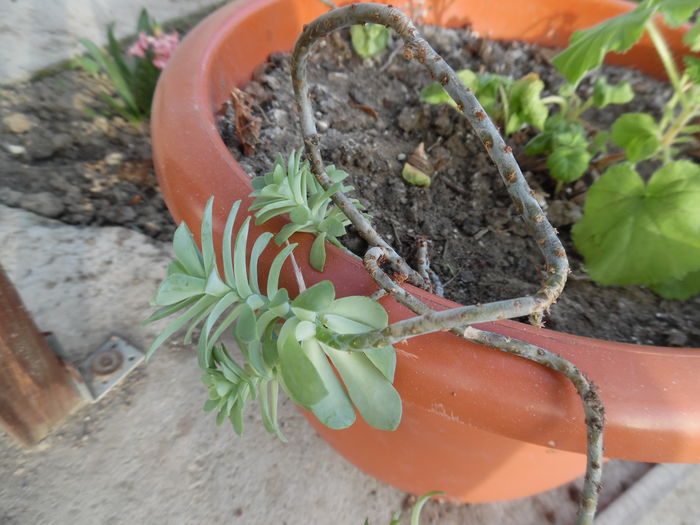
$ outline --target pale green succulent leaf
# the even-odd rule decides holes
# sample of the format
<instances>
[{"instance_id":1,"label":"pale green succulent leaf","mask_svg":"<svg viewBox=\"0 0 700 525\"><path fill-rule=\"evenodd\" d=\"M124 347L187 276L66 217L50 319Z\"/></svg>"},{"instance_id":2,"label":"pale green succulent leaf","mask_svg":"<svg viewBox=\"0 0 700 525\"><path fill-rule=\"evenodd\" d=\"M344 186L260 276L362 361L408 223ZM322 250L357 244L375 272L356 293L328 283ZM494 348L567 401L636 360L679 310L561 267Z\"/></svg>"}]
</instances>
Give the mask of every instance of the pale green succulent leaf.
<instances>
[{"instance_id":1,"label":"pale green succulent leaf","mask_svg":"<svg viewBox=\"0 0 700 525\"><path fill-rule=\"evenodd\" d=\"M192 296L177 303L167 306L160 308L145 320L142 323L143 326L170 316L180 310L185 308L195 302L198 298L198 296Z\"/></svg>"},{"instance_id":2,"label":"pale green succulent leaf","mask_svg":"<svg viewBox=\"0 0 700 525\"><path fill-rule=\"evenodd\" d=\"M327 309L332 303L335 298L335 290L331 281L324 280L308 288L296 297L291 304L292 308L297 308L307 310L314 312L321 312Z\"/></svg>"},{"instance_id":3,"label":"pale green succulent leaf","mask_svg":"<svg viewBox=\"0 0 700 525\"><path fill-rule=\"evenodd\" d=\"M182 222L175 232L173 242L173 246L176 258L190 275L201 277L205 276L204 268L202 258L200 252L186 223Z\"/></svg>"},{"instance_id":4,"label":"pale green succulent leaf","mask_svg":"<svg viewBox=\"0 0 700 525\"><path fill-rule=\"evenodd\" d=\"M322 378L311 360L298 341L294 338L294 331L299 321L292 319L286 322L283 328L290 326L291 333L287 335L280 333L277 347L280 363L281 375L284 381L284 386L289 396L298 404L308 409L322 400L329 393Z\"/></svg>"},{"instance_id":5,"label":"pale green succulent leaf","mask_svg":"<svg viewBox=\"0 0 700 525\"><path fill-rule=\"evenodd\" d=\"M380 329L385 328L388 324L388 315L385 309L376 301L368 297L362 296L350 296L335 300L331 305L324 310L325 314L334 314L366 325L374 329Z\"/></svg>"},{"instance_id":6,"label":"pale green succulent leaf","mask_svg":"<svg viewBox=\"0 0 700 525\"><path fill-rule=\"evenodd\" d=\"M222 248L223 253L224 277L227 284L233 288L235 285L235 281L233 267L232 249L233 251L232 236L233 228L240 205L240 200L233 204L230 211L225 225Z\"/></svg>"},{"instance_id":7,"label":"pale green succulent leaf","mask_svg":"<svg viewBox=\"0 0 700 525\"><path fill-rule=\"evenodd\" d=\"M370 349L365 351L364 353L367 357L384 376L389 381L393 383L394 379L396 364L396 352L393 346L389 345L384 347Z\"/></svg>"},{"instance_id":8,"label":"pale green succulent leaf","mask_svg":"<svg viewBox=\"0 0 700 525\"><path fill-rule=\"evenodd\" d=\"M233 256L234 264L233 268L235 287L238 294L242 297L247 297L253 293L248 281L247 273L246 254L247 242L250 223L250 217L247 217L237 234L233 252Z\"/></svg>"},{"instance_id":9,"label":"pale green succulent leaf","mask_svg":"<svg viewBox=\"0 0 700 525\"><path fill-rule=\"evenodd\" d=\"M159 287L153 302L154 305L163 306L172 305L188 298L204 294L206 282L203 278L185 274L177 273L170 276L163 281Z\"/></svg>"},{"instance_id":10,"label":"pale green succulent leaf","mask_svg":"<svg viewBox=\"0 0 700 525\"><path fill-rule=\"evenodd\" d=\"M302 343L304 350L321 378L328 393L309 408L323 424L332 429L342 429L350 426L356 421L356 413L345 389L338 379L331 366L326 355L317 341L312 339Z\"/></svg>"},{"instance_id":11,"label":"pale green succulent leaf","mask_svg":"<svg viewBox=\"0 0 700 525\"><path fill-rule=\"evenodd\" d=\"M279 252L271 264L268 276L266 291L268 297L275 296L278 290L279 276L284 263L297 245L295 242L286 246Z\"/></svg>"},{"instance_id":12,"label":"pale green succulent leaf","mask_svg":"<svg viewBox=\"0 0 700 525\"><path fill-rule=\"evenodd\" d=\"M310 253L310 263L313 268L320 272L324 270L326 259L326 249L325 245L326 233L322 232L315 237Z\"/></svg>"},{"instance_id":13,"label":"pale green succulent leaf","mask_svg":"<svg viewBox=\"0 0 700 525\"><path fill-rule=\"evenodd\" d=\"M172 335L183 327L184 327L187 322L196 317L203 311L207 309L216 299L207 295L203 296L189 308L186 312L166 326L163 331L153 342L146 353L145 359L148 360L159 346Z\"/></svg>"},{"instance_id":14,"label":"pale green succulent leaf","mask_svg":"<svg viewBox=\"0 0 700 525\"><path fill-rule=\"evenodd\" d=\"M383 430L395 430L398 426L401 419L402 407L400 396L391 383L374 365L363 353L342 351L323 345L323 349L330 358L340 375L352 401L366 422L375 428Z\"/></svg>"},{"instance_id":15,"label":"pale green succulent leaf","mask_svg":"<svg viewBox=\"0 0 700 525\"><path fill-rule=\"evenodd\" d=\"M209 274L215 269L216 263L213 240L213 230L212 213L214 197L211 197L207 202L202 218L200 234L202 249L202 255L205 274Z\"/></svg>"}]
</instances>

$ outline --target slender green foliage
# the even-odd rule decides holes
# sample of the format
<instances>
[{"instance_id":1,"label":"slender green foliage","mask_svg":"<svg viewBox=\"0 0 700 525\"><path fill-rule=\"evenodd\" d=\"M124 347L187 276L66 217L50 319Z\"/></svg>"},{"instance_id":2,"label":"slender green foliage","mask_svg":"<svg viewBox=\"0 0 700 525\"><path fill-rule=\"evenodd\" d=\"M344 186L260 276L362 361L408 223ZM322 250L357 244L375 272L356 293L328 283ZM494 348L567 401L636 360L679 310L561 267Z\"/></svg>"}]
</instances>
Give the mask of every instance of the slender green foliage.
<instances>
[{"instance_id":1,"label":"slender green foliage","mask_svg":"<svg viewBox=\"0 0 700 525\"><path fill-rule=\"evenodd\" d=\"M337 239L346 233L346 227L350 222L340 209L332 203L331 196L339 191L351 191L354 187L341 184L349 175L331 165L326 167L334 184L325 191L311 173L307 161L302 161L302 150L292 152L287 161L279 155L271 172L253 179L252 183L254 190L250 195L256 199L250 209L255 211L256 224L261 224L278 215L289 214L291 222L285 225L275 237L275 241L280 245L296 232L307 232L315 234L316 238L311 248L310 261L313 267L319 271L323 271L326 258L325 240L341 248L343 247ZM359 201L353 200L354 204L361 208Z\"/></svg>"},{"instance_id":2,"label":"slender green foliage","mask_svg":"<svg viewBox=\"0 0 700 525\"><path fill-rule=\"evenodd\" d=\"M457 72L459 79L472 90L483 106L485 111L497 121L504 123L505 135L510 135L525 125L530 125L537 129L543 129L548 113L547 105L540 96L545 85L536 73L531 73L517 80L502 75L486 73L481 75L465 68ZM421 100L434 104L441 103L447 103L457 109L457 105L445 90L440 83L436 82L425 88L421 93Z\"/></svg>"},{"instance_id":3,"label":"slender green foliage","mask_svg":"<svg viewBox=\"0 0 700 525\"><path fill-rule=\"evenodd\" d=\"M400 397L392 385L396 360L395 349L390 345L351 352L330 347L317 339L316 332L321 328L340 334L358 334L387 327L388 317L382 306L371 298L356 296L337 299L331 281L323 281L307 289L291 301L286 289L279 287L279 279L283 266L296 245L286 245L272 262L265 290L259 286L257 261L273 236L266 232L256 239L250 254L246 253L251 218L246 218L234 236L234 225L241 201L233 205L225 227L223 249L223 276L218 267L214 251L212 224L213 199L209 199L203 215L200 250L184 222L177 229L173 244L176 258L169 266L167 278L160 286L153 301L160 308L146 322L152 322L180 312L180 316L167 325L148 350L147 358L175 332L186 327L185 342L189 344L196 328L200 330L197 347L199 365L204 372L203 382L209 389L209 397L204 407L206 411L216 411L218 425L229 419L239 435L243 430L243 411L249 399L258 400L265 429L284 440L277 419L278 392L280 387L299 405L313 412L323 424L335 429L347 428L355 421L355 407L371 426L392 431L398 426L402 410ZM241 351L243 360L240 364L230 355L220 340L226 334L232 335ZM333 371L333 366L339 372L342 383Z\"/></svg>"}]
</instances>

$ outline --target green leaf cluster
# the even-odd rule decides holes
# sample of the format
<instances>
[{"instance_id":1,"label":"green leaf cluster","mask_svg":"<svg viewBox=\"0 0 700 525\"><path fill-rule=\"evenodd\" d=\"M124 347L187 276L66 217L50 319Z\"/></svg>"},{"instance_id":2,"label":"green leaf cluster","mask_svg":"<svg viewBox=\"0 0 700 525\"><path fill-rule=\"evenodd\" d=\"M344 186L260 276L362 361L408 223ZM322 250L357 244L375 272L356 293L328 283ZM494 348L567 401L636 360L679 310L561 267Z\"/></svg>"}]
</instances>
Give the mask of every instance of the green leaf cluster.
<instances>
[{"instance_id":1,"label":"green leaf cluster","mask_svg":"<svg viewBox=\"0 0 700 525\"><path fill-rule=\"evenodd\" d=\"M250 196L256 198L249 210L255 210L256 224L261 224L277 216L288 213L291 222L284 226L274 238L279 246L296 232L308 232L317 235L310 252L310 262L315 269L323 271L326 259L325 240L342 248L337 238L346 233L346 227L350 222L340 209L332 204L331 196L339 191L348 192L355 188L341 184L349 175L331 165L325 167L326 172L333 183L327 190L323 189L311 172L308 161L302 161L303 150L292 151L287 161L279 155L270 173L252 179L253 191ZM354 204L362 209L358 201L353 200Z\"/></svg>"},{"instance_id":2,"label":"green leaf cluster","mask_svg":"<svg viewBox=\"0 0 700 525\"><path fill-rule=\"evenodd\" d=\"M592 155L589 150L590 144L584 127L579 120L567 120L560 114L555 114L548 118L545 124L544 131L529 141L525 148L525 152L530 155L547 154L547 166L552 177L562 182L573 182L582 176L588 168Z\"/></svg>"},{"instance_id":3,"label":"green leaf cluster","mask_svg":"<svg viewBox=\"0 0 700 525\"><path fill-rule=\"evenodd\" d=\"M284 440L277 419L278 392L281 386L293 400L316 415L323 424L336 429L345 428L355 422L355 407L369 424L382 429L395 429L401 418L401 400L392 385L396 359L392 346L354 351L338 350L319 341L315 333L357 334L387 327L387 313L379 303L367 297L348 297L336 299L332 283L324 281L304 291L295 300L290 300L287 290L279 287L280 271L296 245L286 245L276 256L271 264L264 292L259 283L257 267L259 258L272 239L272 234L264 233L255 240L248 255L247 249L251 217L247 217L234 235L234 226L240 205L238 200L232 207L225 226L223 238L223 274L219 269L214 250L212 223L213 199L209 199L204 212L201 229L201 252L185 222L178 227L173 241L175 260L170 264L167 277L160 285L153 301L159 308L146 322L153 322L179 313L155 340L147 352L149 358L162 343L179 330L187 327L184 343L191 343L195 329L200 328L197 346L199 367L204 371L203 382L210 389L205 411L216 411L218 425L229 419L239 435L243 430L243 413L248 399L258 400L264 425L269 432ZM220 342L225 333L232 334L241 350L243 363L236 362ZM333 372L334 366L343 382Z\"/></svg>"},{"instance_id":4,"label":"green leaf cluster","mask_svg":"<svg viewBox=\"0 0 700 525\"><path fill-rule=\"evenodd\" d=\"M525 125L530 125L540 130L544 127L548 114L548 109L540 95L545 86L537 74L531 73L517 80L502 75L486 73L481 75L465 68L457 72L458 77L465 85L471 89L488 114L496 120L504 123L506 135L510 135ZM440 83L433 83L425 88L421 93L420 99L431 104L447 103L456 109L457 105Z\"/></svg>"},{"instance_id":5,"label":"green leaf cluster","mask_svg":"<svg viewBox=\"0 0 700 525\"><path fill-rule=\"evenodd\" d=\"M384 25L368 23L363 25L354 25L350 28L350 32L352 45L355 51L360 57L365 58L371 57L379 54L386 49L390 36L390 29Z\"/></svg>"},{"instance_id":6,"label":"green leaf cluster","mask_svg":"<svg viewBox=\"0 0 700 525\"><path fill-rule=\"evenodd\" d=\"M583 217L574 227L572 233L577 249L584 255L586 267L592 278L604 285L647 285L667 298L687 298L700 292L700 166L688 161L675 161L665 165L655 173L648 182L644 182L632 163L627 162L610 167L590 188L585 204Z\"/></svg>"},{"instance_id":7,"label":"green leaf cluster","mask_svg":"<svg viewBox=\"0 0 700 525\"><path fill-rule=\"evenodd\" d=\"M76 63L85 70L93 74L105 73L112 85L117 96L106 93L100 93L101 99L116 113L131 122L138 123L149 116L154 92L161 71L152 62L153 56L147 56L143 59L136 57L128 57L114 35L114 24L109 24L107 28L108 45L104 50L88 39L78 40L87 51L87 55L76 58ZM157 24L149 15L146 9L142 9L136 26L137 34L143 32L153 36ZM152 54L150 50L146 52Z\"/></svg>"}]
</instances>

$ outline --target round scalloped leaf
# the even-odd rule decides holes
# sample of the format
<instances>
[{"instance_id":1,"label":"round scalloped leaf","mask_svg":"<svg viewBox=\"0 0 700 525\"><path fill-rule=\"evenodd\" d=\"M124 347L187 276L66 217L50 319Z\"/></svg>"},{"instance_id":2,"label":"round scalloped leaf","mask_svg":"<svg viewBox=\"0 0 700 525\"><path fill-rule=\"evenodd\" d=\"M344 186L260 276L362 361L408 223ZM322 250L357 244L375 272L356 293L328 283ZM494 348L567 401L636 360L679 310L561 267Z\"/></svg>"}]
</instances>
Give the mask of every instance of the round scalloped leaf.
<instances>
[{"instance_id":1,"label":"round scalloped leaf","mask_svg":"<svg viewBox=\"0 0 700 525\"><path fill-rule=\"evenodd\" d=\"M623 104L631 101L634 97L634 93L631 86L628 82L621 82L617 84L609 84L605 77L601 77L596 80L594 85L592 98L593 102L597 107L602 108L611 104Z\"/></svg>"},{"instance_id":2,"label":"round scalloped leaf","mask_svg":"<svg viewBox=\"0 0 700 525\"><path fill-rule=\"evenodd\" d=\"M688 161L677 161L668 164L654 174L647 185L629 162L610 167L590 188L584 208L584 216L574 227L572 232L575 245L585 258L585 265L592 278L602 284L610 285L653 284L682 278L689 272L697 270L700 257L700 166Z\"/></svg>"},{"instance_id":3,"label":"round scalloped leaf","mask_svg":"<svg viewBox=\"0 0 700 525\"><path fill-rule=\"evenodd\" d=\"M696 295L700 294L700 269L689 273L681 279L660 283L650 286L653 291L666 299L683 300L687 300Z\"/></svg>"},{"instance_id":4,"label":"round scalloped leaf","mask_svg":"<svg viewBox=\"0 0 700 525\"><path fill-rule=\"evenodd\" d=\"M644 113L627 113L620 116L613 124L611 130L611 138L614 144L624 149L628 160L636 162L651 158L656 152L660 146L659 131L657 124L651 115Z\"/></svg>"},{"instance_id":5,"label":"round scalloped leaf","mask_svg":"<svg viewBox=\"0 0 700 525\"><path fill-rule=\"evenodd\" d=\"M606 20L590 28L574 32L569 45L566 49L553 58L552 63L571 84L577 84L587 71L593 70L601 65L606 54L610 51L625 52L640 39L644 31L644 26L655 10L645 5L641 5L628 13Z\"/></svg>"}]
</instances>

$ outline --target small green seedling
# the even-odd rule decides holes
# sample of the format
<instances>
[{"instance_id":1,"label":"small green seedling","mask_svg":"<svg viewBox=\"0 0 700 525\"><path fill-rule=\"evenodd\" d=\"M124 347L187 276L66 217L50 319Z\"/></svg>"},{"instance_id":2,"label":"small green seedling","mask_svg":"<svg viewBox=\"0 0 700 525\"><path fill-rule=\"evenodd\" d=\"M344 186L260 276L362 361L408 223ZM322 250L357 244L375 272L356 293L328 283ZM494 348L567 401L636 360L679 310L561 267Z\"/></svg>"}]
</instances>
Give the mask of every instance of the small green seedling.
<instances>
[{"instance_id":1,"label":"small green seedling","mask_svg":"<svg viewBox=\"0 0 700 525\"><path fill-rule=\"evenodd\" d=\"M700 6L700 0L644 0L632 11L573 34L569 47L552 60L574 89L587 72L599 67L608 51L625 52L646 33L656 48L673 90L660 118L644 113L625 113L616 119L608 136L613 145L623 151L623 162L609 167L588 191L582 220L573 227L573 238L577 248L584 256L587 269L594 281L610 285L647 285L665 298L687 298L700 292L700 166L688 160L677 160L682 145L697 144L694 136L700 129L694 122L700 114L700 60L691 56L685 56L686 71L680 72L654 17L660 12L668 25L675 26L686 23ZM529 153L546 152L550 144L550 160L568 126L576 138L567 137L568 157L572 160L558 171L552 170L552 175L568 182L584 171L584 144L586 135L577 119L585 106L569 119L564 109L564 117L552 123L550 135L547 130L528 145ZM620 103L631 99L631 89L626 85L611 86L599 79L595 85L591 103L601 107L608 103ZM700 26L697 20L684 37L684 42L693 50L700 50ZM640 175L635 164L652 159L663 164L648 179Z\"/></svg>"},{"instance_id":2,"label":"small green seedling","mask_svg":"<svg viewBox=\"0 0 700 525\"><path fill-rule=\"evenodd\" d=\"M386 27L382 25L369 23L364 25L355 25L350 28L351 40L354 49L360 57L365 58L376 56L385 50L388 44L390 37L390 30Z\"/></svg>"},{"instance_id":3,"label":"small green seedling","mask_svg":"<svg viewBox=\"0 0 700 525\"><path fill-rule=\"evenodd\" d=\"M505 135L508 136L526 125L530 125L537 129L543 129L548 113L547 105L550 101L539 97L545 86L537 74L531 73L517 80L502 75L486 73L481 75L465 68L456 73L463 83L472 90L483 106L485 111L496 120L504 124ZM432 83L421 92L421 100L434 104L447 103L456 109L457 105L440 83Z\"/></svg>"}]
</instances>

